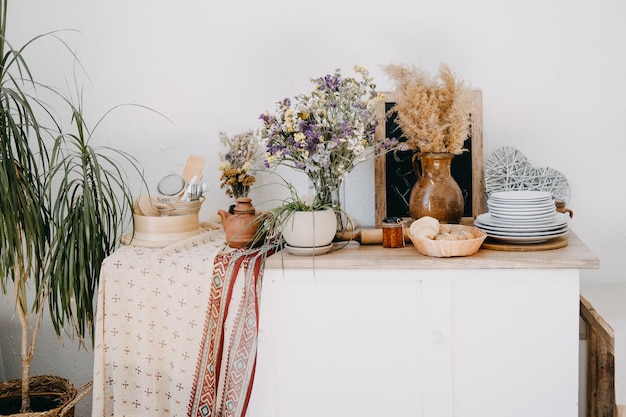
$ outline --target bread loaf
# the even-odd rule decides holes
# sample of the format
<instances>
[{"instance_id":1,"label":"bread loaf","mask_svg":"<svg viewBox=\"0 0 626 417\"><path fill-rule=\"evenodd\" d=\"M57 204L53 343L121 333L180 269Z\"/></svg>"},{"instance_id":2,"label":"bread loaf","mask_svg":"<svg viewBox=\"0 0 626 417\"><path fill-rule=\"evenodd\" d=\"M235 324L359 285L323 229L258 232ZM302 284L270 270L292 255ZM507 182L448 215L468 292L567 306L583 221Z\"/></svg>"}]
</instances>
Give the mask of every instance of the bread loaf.
<instances>
[{"instance_id":1,"label":"bread loaf","mask_svg":"<svg viewBox=\"0 0 626 417\"><path fill-rule=\"evenodd\" d=\"M419 239L440 240L446 240L450 241L459 240L465 240L475 238L469 230L452 228L450 225L445 224L441 225L437 219L429 216L424 216L414 221L409 228L412 236Z\"/></svg>"}]
</instances>

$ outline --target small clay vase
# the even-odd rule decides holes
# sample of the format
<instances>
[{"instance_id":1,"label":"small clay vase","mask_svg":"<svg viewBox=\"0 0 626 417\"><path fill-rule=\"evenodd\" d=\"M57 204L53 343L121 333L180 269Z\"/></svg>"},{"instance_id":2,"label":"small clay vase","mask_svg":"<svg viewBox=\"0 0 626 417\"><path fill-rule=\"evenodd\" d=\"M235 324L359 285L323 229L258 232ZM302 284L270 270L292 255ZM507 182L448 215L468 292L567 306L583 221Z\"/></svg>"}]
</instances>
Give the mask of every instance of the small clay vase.
<instances>
[{"instance_id":1,"label":"small clay vase","mask_svg":"<svg viewBox=\"0 0 626 417\"><path fill-rule=\"evenodd\" d=\"M464 212L464 201L462 192L458 184L451 174L451 164L454 154L448 153L416 153L413 157L413 166L417 176L417 180L412 189L409 202L410 216L415 220L426 215L437 219L442 223L460 223Z\"/></svg>"},{"instance_id":2,"label":"small clay vase","mask_svg":"<svg viewBox=\"0 0 626 417\"><path fill-rule=\"evenodd\" d=\"M226 241L229 246L233 248L242 248L250 245L259 227L259 217L249 197L239 197L236 201L232 214L227 211L222 210L218 210L217 214L221 217L223 226L226 236Z\"/></svg>"}]
</instances>

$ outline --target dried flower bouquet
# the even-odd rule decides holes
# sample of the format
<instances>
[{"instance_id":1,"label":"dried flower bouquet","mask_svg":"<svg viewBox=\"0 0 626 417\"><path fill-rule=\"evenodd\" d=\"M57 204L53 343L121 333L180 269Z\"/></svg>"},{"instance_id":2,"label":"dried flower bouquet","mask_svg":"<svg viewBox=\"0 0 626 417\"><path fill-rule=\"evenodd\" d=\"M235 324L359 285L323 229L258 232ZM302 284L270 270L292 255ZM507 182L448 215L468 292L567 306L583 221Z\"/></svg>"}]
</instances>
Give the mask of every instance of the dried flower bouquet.
<instances>
[{"instance_id":1,"label":"dried flower bouquet","mask_svg":"<svg viewBox=\"0 0 626 417\"><path fill-rule=\"evenodd\" d=\"M255 176L249 173L251 169L257 152L259 143L254 131L250 130L230 137L224 132L219 132L220 140L228 151L226 154L220 154L221 163L218 170L222 171L220 188L225 188L227 195L236 199L240 197L244 197L248 195L250 187L256 180Z\"/></svg>"},{"instance_id":2,"label":"dried flower bouquet","mask_svg":"<svg viewBox=\"0 0 626 417\"><path fill-rule=\"evenodd\" d=\"M436 153L451 153L457 155L465 152L464 143L468 136L470 129L470 117L471 103L468 84L457 78L447 65L441 64L436 78L414 66L407 66L391 64L384 67L384 71L396 82L397 102L390 110L390 114L396 112L396 122L402 131L405 138L404 146L412 151Z\"/></svg>"},{"instance_id":3,"label":"dried flower bouquet","mask_svg":"<svg viewBox=\"0 0 626 417\"><path fill-rule=\"evenodd\" d=\"M396 142L386 139L381 141L375 140L375 128L378 123L376 110L384 98L375 91L375 85L366 68L355 65L354 70L360 78L344 77L338 68L333 74L311 79L314 86L310 93L297 95L294 100L286 98L276 103L276 112L272 115L268 110L260 115L263 125L260 130L261 140L267 149L267 166L284 165L305 173L309 178L316 191L316 206L327 206L333 204L332 193L338 189L343 179L357 164L392 148Z\"/></svg>"}]
</instances>

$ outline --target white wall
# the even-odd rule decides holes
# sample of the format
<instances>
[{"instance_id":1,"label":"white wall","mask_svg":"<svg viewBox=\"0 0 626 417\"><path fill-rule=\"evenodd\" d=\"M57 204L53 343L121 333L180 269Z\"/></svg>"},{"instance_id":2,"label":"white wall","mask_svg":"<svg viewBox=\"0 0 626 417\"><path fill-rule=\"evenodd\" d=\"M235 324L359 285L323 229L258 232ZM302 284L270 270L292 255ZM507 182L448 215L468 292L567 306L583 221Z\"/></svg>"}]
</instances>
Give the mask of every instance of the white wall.
<instances>
[{"instance_id":1,"label":"white wall","mask_svg":"<svg viewBox=\"0 0 626 417\"><path fill-rule=\"evenodd\" d=\"M278 100L309 89L309 78L331 72L336 66L349 73L354 63L369 67L382 92L393 87L380 68L387 63L416 63L433 72L442 61L483 92L485 158L499 146L515 146L537 166L550 166L566 174L573 192L569 206L576 212L571 227L601 259L601 270L584 272L583 281L603 283L626 282L626 235L622 220L626 204L621 173L626 152L626 47L625 3L620 0L471 0L406 1L278 0L254 1L146 0L58 0L52 1L21 0L10 2L9 35L16 44L42 32L69 27L81 32L64 34L79 56L90 79L84 79L85 111L95 120L113 105L130 102L144 104L166 115L173 123L148 112L127 108L115 113L99 130L102 143L122 148L139 158L152 186L166 173L180 172L189 153L207 157L204 175L211 188L211 198L204 203L203 215L208 217L231 202L219 188L217 165L220 146L217 133L220 129L232 134L259 126L258 115ZM373 169L371 164L353 173L347 180L347 209L363 224L374 224ZM63 85L57 48L33 48L30 60L56 85ZM0 325L7 377L17 377L13 332L7 329L11 309L0 309ZM68 366L67 374L79 384L84 377L72 369L77 359L81 368L90 369L89 354L77 358L71 345L57 355L54 362ZM51 362L38 361L36 372L51 372ZM48 334L40 344L56 344ZM263 196L253 194L256 202Z\"/></svg>"}]
</instances>

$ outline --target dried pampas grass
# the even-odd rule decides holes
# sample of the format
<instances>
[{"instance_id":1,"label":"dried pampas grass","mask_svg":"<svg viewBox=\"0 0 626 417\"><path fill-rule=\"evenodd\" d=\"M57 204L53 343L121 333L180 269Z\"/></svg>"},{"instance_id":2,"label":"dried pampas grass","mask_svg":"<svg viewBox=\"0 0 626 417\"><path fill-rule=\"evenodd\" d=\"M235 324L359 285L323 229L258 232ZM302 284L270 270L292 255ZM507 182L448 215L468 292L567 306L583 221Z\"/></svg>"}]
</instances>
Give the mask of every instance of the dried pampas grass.
<instances>
[{"instance_id":1,"label":"dried pampas grass","mask_svg":"<svg viewBox=\"0 0 626 417\"><path fill-rule=\"evenodd\" d=\"M390 109L390 113L396 113L396 121L406 139L406 146L413 151L460 154L465 151L464 144L470 131L470 118L471 102L469 94L469 84L457 78L447 65L442 64L436 77L414 66L406 66L390 64L384 67L384 71L396 81L397 103Z\"/></svg>"}]
</instances>

